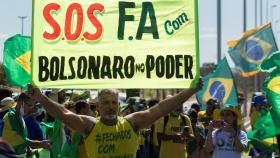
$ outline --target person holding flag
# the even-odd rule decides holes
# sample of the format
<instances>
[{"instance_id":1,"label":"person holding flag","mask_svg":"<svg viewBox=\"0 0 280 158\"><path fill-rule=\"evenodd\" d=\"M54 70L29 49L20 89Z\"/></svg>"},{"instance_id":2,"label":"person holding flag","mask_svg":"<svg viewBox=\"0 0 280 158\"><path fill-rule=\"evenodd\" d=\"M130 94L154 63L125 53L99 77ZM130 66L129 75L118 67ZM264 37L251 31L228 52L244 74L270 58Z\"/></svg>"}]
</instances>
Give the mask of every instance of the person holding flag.
<instances>
[{"instance_id":1,"label":"person holding flag","mask_svg":"<svg viewBox=\"0 0 280 158\"><path fill-rule=\"evenodd\" d=\"M118 117L119 108L118 97L118 93L112 90L105 89L100 91L98 97L99 101L97 107L100 113L100 118L96 118L88 116L77 115L68 110L63 106L53 101L41 93L39 89L35 88L31 85L29 85L28 93L30 97L40 102L46 110L57 118L63 121L69 127L79 132L86 137L85 144L88 154L90 158L105 157L103 158L116 157L130 157L135 158L138 145L137 138L137 133L142 129L151 125L158 119L166 115L179 107L189 98L202 88L202 79L200 79L196 87L194 88L184 90L172 97L162 101L152 108L146 110L133 113L124 117Z\"/></svg>"},{"instance_id":2,"label":"person holding flag","mask_svg":"<svg viewBox=\"0 0 280 158\"><path fill-rule=\"evenodd\" d=\"M228 104L233 105L238 105L237 91L231 70L226 57L224 57L217 65L216 69L212 73L208 75L203 78L205 84L201 91L199 91L196 95L197 100L200 105L202 105L202 109L210 108L211 113L208 112L208 116L211 116L211 120L213 119L217 119L219 118L219 114L221 110L224 106ZM198 115L199 119L203 122L202 117L203 112L199 112ZM207 128L207 123L203 123ZM208 106L212 103L211 107Z\"/></svg>"},{"instance_id":3,"label":"person holding flag","mask_svg":"<svg viewBox=\"0 0 280 158\"><path fill-rule=\"evenodd\" d=\"M30 147L50 149L52 147L51 146L48 141L45 140L41 141L37 141L28 139L26 126L24 121L23 118L24 115L29 115L33 110L34 112L35 105L34 101L28 96L24 93L21 93L18 98L17 104L13 109L12 106L3 118L4 122L3 134L2 136L3 140L10 143L15 150L17 154L26 154L27 148Z\"/></svg>"}]
</instances>

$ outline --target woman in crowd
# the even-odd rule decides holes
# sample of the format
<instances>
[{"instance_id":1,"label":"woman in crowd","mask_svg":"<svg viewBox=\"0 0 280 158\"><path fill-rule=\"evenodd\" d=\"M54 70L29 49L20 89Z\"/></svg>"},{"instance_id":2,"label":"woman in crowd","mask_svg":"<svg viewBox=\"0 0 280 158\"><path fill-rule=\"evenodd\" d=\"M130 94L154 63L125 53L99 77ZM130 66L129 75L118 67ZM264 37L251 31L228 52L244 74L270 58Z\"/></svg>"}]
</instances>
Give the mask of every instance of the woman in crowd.
<instances>
[{"instance_id":1,"label":"woman in crowd","mask_svg":"<svg viewBox=\"0 0 280 158\"><path fill-rule=\"evenodd\" d=\"M221 120L215 120L209 123L208 132L205 144L206 148L209 153L213 152L213 158L221 158L225 157L230 158L241 158L241 155L242 151L246 149L248 143L248 139L245 132L239 129L237 122L238 118L237 119L238 116L234 110L233 109L233 108L228 107L224 109L223 109L220 114L221 116Z\"/></svg>"}]
</instances>

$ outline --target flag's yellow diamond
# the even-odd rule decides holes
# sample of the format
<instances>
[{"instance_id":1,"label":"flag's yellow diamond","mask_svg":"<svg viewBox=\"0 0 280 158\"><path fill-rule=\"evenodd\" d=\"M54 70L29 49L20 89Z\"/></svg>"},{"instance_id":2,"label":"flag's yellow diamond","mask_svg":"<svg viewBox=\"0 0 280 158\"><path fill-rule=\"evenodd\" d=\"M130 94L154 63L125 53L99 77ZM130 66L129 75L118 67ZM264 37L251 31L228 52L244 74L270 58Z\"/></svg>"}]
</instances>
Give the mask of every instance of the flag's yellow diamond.
<instances>
[{"instance_id":1,"label":"flag's yellow diamond","mask_svg":"<svg viewBox=\"0 0 280 158\"><path fill-rule=\"evenodd\" d=\"M268 85L268 89L269 89L274 92L280 94L280 77L276 77L274 78L270 81Z\"/></svg>"},{"instance_id":2,"label":"flag's yellow diamond","mask_svg":"<svg viewBox=\"0 0 280 158\"><path fill-rule=\"evenodd\" d=\"M31 55L31 51L29 51L23 54L17 58L16 57L16 62L29 74L31 73L30 62Z\"/></svg>"}]
</instances>

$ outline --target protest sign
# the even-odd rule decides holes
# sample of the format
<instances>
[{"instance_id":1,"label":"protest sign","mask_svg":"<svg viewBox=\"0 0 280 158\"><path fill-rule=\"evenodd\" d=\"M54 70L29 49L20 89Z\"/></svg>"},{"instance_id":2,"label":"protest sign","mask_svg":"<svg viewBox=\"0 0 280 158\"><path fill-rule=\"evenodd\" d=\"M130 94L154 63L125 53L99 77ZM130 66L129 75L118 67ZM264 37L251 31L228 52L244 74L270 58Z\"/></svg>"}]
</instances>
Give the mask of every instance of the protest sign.
<instances>
[{"instance_id":1,"label":"protest sign","mask_svg":"<svg viewBox=\"0 0 280 158\"><path fill-rule=\"evenodd\" d=\"M199 77L199 57L198 34L197 0L162 0L140 1L119 1L63 0L57 1L49 0L39 1L33 0L32 69L32 79L33 83L42 88L46 87L55 88L187 88L192 86Z\"/></svg>"}]
</instances>

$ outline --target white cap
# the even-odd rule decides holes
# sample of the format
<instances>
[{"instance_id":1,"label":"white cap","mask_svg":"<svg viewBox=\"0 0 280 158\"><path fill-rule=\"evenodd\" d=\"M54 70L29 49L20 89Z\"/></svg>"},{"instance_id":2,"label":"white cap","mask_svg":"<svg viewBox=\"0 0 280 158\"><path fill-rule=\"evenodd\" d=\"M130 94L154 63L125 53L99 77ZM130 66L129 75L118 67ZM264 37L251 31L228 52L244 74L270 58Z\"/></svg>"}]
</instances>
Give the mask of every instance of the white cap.
<instances>
[{"instance_id":1,"label":"white cap","mask_svg":"<svg viewBox=\"0 0 280 158\"><path fill-rule=\"evenodd\" d=\"M13 106L11 105L15 103L14 99L10 97L7 97L1 100L1 106L7 106L5 105L11 106Z\"/></svg>"}]
</instances>

